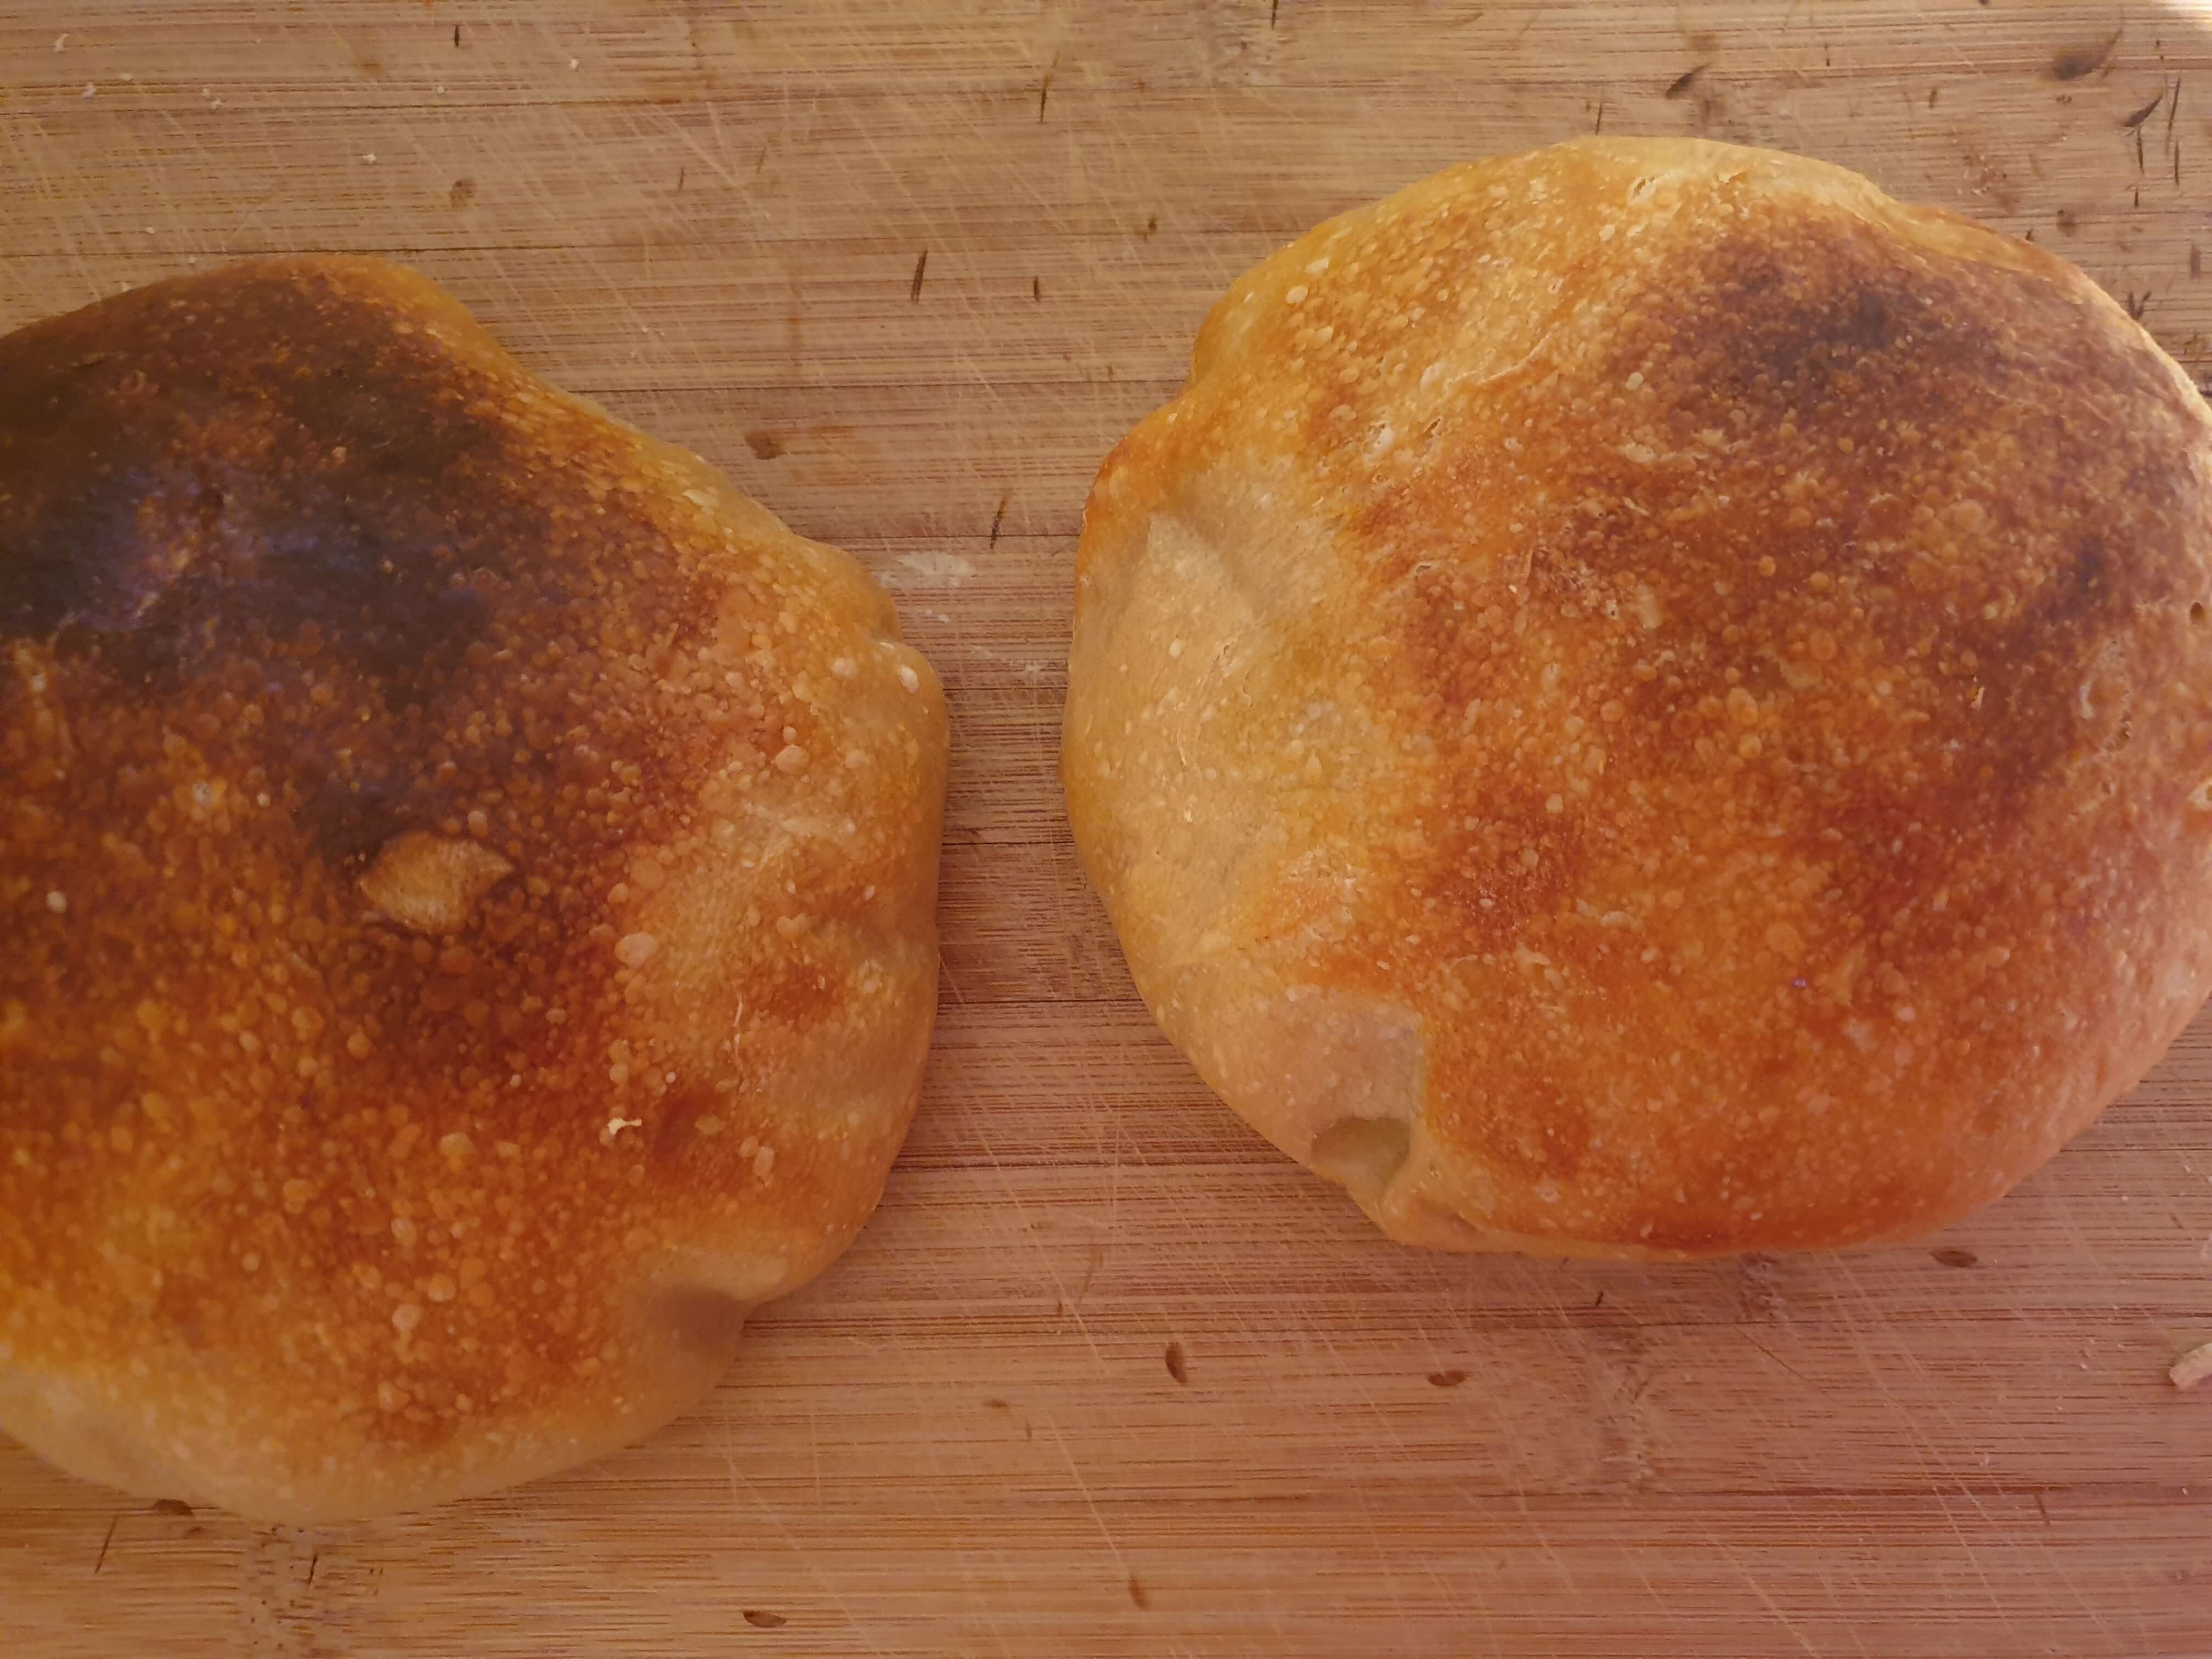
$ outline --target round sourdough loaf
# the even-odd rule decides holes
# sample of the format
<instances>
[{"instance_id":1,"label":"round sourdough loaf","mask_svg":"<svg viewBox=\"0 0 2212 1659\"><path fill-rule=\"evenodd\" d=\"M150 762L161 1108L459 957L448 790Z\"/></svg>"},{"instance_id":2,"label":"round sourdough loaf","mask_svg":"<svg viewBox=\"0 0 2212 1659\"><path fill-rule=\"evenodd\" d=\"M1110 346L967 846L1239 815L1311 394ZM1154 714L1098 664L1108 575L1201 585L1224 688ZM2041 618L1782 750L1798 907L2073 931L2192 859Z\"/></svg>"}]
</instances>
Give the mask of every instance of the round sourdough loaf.
<instances>
[{"instance_id":1,"label":"round sourdough loaf","mask_svg":"<svg viewBox=\"0 0 2212 1659\"><path fill-rule=\"evenodd\" d=\"M1337 1182L1393 1237L1445 1247L1648 1257L1839 1245L1926 1233L2007 1190L2143 1075L2212 984L2212 426L2196 388L2127 315L2074 267L1948 213L1901 205L1833 166L1708 143L1604 140L1459 167L1322 226L1237 281L1204 325L1188 388L1116 448L1097 479L1083 526L1063 767L1075 835L1146 1002L1204 1079L1275 1145Z\"/></svg>"},{"instance_id":2,"label":"round sourdough loaf","mask_svg":"<svg viewBox=\"0 0 2212 1659\"><path fill-rule=\"evenodd\" d=\"M0 339L0 1426L72 1471L132 1490L301 1522L418 1506L554 1471L641 1436L713 1386L752 1306L803 1284L840 1253L872 1208L915 1105L933 1011L935 874L947 737L939 686L859 565L791 533L696 459L629 430L530 374L423 278L370 261L261 262L144 289Z\"/></svg>"}]
</instances>

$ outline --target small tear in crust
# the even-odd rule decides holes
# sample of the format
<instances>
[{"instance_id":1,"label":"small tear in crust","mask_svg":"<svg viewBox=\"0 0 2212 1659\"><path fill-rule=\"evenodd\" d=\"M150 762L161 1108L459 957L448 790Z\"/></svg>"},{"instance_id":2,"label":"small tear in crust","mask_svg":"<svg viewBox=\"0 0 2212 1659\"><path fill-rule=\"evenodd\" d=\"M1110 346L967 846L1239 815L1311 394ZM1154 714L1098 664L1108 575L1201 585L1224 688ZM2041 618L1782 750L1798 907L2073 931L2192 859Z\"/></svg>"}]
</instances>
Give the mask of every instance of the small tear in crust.
<instances>
[{"instance_id":1,"label":"small tear in crust","mask_svg":"<svg viewBox=\"0 0 2212 1659\"><path fill-rule=\"evenodd\" d=\"M493 850L474 842L446 838L420 831L408 831L387 842L360 880L359 887L380 915L417 933L447 937L464 927L481 897L514 869L511 862Z\"/></svg>"}]
</instances>

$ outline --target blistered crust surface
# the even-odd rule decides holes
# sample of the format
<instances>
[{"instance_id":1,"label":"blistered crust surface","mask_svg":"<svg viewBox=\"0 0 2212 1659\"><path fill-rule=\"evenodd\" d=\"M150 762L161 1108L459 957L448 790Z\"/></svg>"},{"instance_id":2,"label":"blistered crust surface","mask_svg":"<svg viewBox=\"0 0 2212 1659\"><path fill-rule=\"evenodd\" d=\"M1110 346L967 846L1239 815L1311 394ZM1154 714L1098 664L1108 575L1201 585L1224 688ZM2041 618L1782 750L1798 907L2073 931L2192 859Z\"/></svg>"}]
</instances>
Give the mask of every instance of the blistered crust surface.
<instances>
[{"instance_id":1,"label":"blistered crust surface","mask_svg":"<svg viewBox=\"0 0 2212 1659\"><path fill-rule=\"evenodd\" d=\"M1454 170L1315 231L1238 282L1205 325L1188 388L1114 452L1091 497L1082 546L1064 769L1078 840L1153 1011L1215 1088L1286 1151L1337 1173L1389 1231L1426 1243L1650 1255L1842 1243L1926 1231L2008 1188L2143 1073L2205 996L2212 806L2206 412L2186 378L2078 270L1947 215L1899 206L1837 168L1714 144L1594 142ZM1365 1020L1377 1064L1346 1067L1346 1020ZM1378 1121L1347 1158L1344 1115Z\"/></svg>"},{"instance_id":2,"label":"blistered crust surface","mask_svg":"<svg viewBox=\"0 0 2212 1659\"><path fill-rule=\"evenodd\" d=\"M694 459L629 432L538 381L419 276L365 261L269 262L143 289L0 339L0 1420L88 1471L279 1515L355 1512L494 1485L628 1438L710 1382L747 1307L801 1283L836 1255L872 1209L914 1104L934 999L933 892L947 734L939 686L856 563L793 536Z\"/></svg>"}]
</instances>

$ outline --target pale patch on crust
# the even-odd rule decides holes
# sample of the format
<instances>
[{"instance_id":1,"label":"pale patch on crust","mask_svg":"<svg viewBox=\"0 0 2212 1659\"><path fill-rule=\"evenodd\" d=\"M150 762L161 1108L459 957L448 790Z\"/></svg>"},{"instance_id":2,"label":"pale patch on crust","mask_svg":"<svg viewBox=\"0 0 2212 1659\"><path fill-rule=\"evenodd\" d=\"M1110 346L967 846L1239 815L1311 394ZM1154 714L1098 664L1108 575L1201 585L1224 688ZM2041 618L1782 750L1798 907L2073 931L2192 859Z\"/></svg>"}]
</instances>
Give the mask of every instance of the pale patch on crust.
<instances>
[{"instance_id":1,"label":"pale patch on crust","mask_svg":"<svg viewBox=\"0 0 2212 1659\"><path fill-rule=\"evenodd\" d=\"M466 924L478 899L514 868L508 860L477 843L409 830L387 843L359 882L362 890L380 915L418 933L443 936L459 932Z\"/></svg>"}]
</instances>

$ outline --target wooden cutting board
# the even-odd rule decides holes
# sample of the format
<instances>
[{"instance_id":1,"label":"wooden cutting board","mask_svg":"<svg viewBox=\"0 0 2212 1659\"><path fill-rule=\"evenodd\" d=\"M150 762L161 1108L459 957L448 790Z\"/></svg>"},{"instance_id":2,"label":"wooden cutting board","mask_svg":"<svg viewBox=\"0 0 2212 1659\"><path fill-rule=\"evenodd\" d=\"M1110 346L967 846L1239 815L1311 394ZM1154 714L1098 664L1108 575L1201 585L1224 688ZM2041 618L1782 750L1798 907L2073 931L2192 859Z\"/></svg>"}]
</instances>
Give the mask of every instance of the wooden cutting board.
<instances>
[{"instance_id":1,"label":"wooden cutting board","mask_svg":"<svg viewBox=\"0 0 2212 1659\"><path fill-rule=\"evenodd\" d=\"M890 586L951 690L957 746L945 851L942 1025L924 1109L877 1223L827 1279L763 1316L724 1388L649 1443L564 1478L425 1516L342 1528L265 1528L82 1486L0 1443L0 1653L419 1655L2135 1655L2212 1651L2212 1390L2178 1393L2165 1367L2212 1332L2212 1026L2202 1022L2145 1086L2021 1193L1927 1248L1668 1269L1433 1257L1398 1249L1229 1117L1149 1025L1072 855L1054 777L1074 537L1089 477L1118 435L1174 390L1204 307L1243 267L1316 221L1456 160L1589 132L1706 134L1822 155L2078 259L2194 369L2212 374L2212 20L2198 7L2010 0L1100 4L1058 0L723 5L702 0L324 0L316 5L16 0L0 15L0 329L162 275L272 249L374 251L423 266L547 375L706 455L805 532L854 549Z\"/></svg>"}]
</instances>

